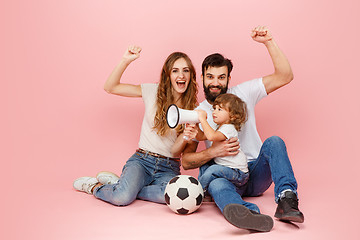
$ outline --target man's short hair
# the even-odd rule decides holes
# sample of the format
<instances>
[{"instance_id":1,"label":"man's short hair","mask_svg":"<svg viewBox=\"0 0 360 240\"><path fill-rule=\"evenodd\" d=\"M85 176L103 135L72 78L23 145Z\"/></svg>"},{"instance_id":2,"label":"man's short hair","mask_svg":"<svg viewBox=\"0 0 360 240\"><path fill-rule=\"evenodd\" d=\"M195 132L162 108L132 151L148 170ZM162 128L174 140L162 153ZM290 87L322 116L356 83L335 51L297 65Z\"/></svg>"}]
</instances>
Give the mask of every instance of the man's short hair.
<instances>
[{"instance_id":1,"label":"man's short hair","mask_svg":"<svg viewBox=\"0 0 360 240\"><path fill-rule=\"evenodd\" d=\"M202 73L203 77L205 75L205 71L210 67L220 67L227 66L228 71L228 75L229 77L233 67L233 65L230 59L225 58L224 56L218 53L215 53L210 55L205 58L202 64Z\"/></svg>"}]
</instances>

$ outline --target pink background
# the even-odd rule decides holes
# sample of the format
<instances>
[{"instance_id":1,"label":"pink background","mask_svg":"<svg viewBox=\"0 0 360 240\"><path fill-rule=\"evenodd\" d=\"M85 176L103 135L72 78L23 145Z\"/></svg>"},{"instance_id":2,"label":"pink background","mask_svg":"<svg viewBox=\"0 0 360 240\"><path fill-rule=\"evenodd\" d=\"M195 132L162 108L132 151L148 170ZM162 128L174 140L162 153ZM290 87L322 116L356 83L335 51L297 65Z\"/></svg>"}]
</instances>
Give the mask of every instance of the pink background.
<instances>
[{"instance_id":1,"label":"pink background","mask_svg":"<svg viewBox=\"0 0 360 240\"><path fill-rule=\"evenodd\" d=\"M1 1L1 99L1 159L3 184L1 198L1 239L182 239L257 239L265 237L271 239L360 239L357 176L360 163L355 151L358 145L360 110L357 94L359 86L359 2L354 0L334 1L293 1L289 0L269 1L142 1L46 0L24 1ZM143 47L142 57L132 64L125 73L123 80L130 83L157 82L164 59L173 51L185 51L196 65L199 86L202 59L209 54L219 51L234 61L231 85L272 73L273 67L265 47L250 39L250 30L257 25L267 25L292 65L295 77L291 84L276 92L260 103L257 108L257 123L262 139L278 134L285 140L299 184L300 206L305 215L305 224L290 225L275 220L275 228L269 233L249 234L248 230L238 230L226 222L214 204L205 204L194 214L187 216L176 216L164 205L138 201L127 207L114 207L72 189L72 180L85 175L94 176L99 170L110 170L120 173L121 167L137 146L143 111L143 100L118 97L104 93L103 84L129 44L137 44ZM271 188L263 197L247 199L258 204L263 213L273 216L276 207ZM198 171L183 172L196 176ZM204 100L201 87L199 100Z\"/></svg>"}]
</instances>

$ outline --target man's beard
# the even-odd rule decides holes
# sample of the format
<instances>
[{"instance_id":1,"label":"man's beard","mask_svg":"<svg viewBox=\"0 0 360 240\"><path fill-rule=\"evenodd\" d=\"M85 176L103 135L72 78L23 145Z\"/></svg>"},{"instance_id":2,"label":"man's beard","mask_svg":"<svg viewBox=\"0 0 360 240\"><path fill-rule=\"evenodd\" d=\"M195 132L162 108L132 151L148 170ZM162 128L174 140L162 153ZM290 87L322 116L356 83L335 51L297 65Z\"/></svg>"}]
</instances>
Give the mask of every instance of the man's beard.
<instances>
[{"instance_id":1,"label":"man's beard","mask_svg":"<svg viewBox=\"0 0 360 240\"><path fill-rule=\"evenodd\" d=\"M210 86L206 87L203 82L204 94L205 92L205 97L209 103L213 103L218 96L227 92L228 88L228 84L225 85L227 86ZM220 89L220 92L216 93L213 93L209 90L212 88L216 88Z\"/></svg>"}]
</instances>

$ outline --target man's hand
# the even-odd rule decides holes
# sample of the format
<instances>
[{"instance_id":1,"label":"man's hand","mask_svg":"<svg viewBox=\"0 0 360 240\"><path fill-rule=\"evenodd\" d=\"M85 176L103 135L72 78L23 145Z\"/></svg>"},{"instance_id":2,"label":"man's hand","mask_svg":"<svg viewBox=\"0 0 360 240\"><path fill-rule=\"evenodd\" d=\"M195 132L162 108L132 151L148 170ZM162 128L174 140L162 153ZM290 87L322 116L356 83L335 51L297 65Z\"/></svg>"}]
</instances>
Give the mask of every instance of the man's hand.
<instances>
[{"instance_id":1,"label":"man's hand","mask_svg":"<svg viewBox=\"0 0 360 240\"><path fill-rule=\"evenodd\" d=\"M135 60L140 57L140 53L142 49L141 47L134 45L130 45L132 46L129 46L127 50L125 52L123 56L123 59L130 63L131 62Z\"/></svg>"},{"instance_id":2,"label":"man's hand","mask_svg":"<svg viewBox=\"0 0 360 240\"><path fill-rule=\"evenodd\" d=\"M251 33L251 37L252 37L254 41L256 41L260 43L265 43L271 40L272 40L272 36L270 32L266 26L258 26L254 28Z\"/></svg>"},{"instance_id":3,"label":"man's hand","mask_svg":"<svg viewBox=\"0 0 360 240\"><path fill-rule=\"evenodd\" d=\"M237 138L231 138L231 139L223 141L217 142L213 142L213 144L209 150L211 149L211 151L213 158L216 157L234 156L235 155L239 153L239 150L240 146Z\"/></svg>"}]
</instances>

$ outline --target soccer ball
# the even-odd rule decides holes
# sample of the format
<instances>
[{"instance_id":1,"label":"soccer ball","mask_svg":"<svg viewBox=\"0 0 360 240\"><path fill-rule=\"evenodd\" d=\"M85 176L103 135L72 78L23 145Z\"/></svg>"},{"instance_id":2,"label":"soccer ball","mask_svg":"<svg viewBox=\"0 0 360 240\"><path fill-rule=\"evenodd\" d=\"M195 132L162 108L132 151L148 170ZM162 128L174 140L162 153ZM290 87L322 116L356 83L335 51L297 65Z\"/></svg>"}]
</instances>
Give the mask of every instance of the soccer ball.
<instances>
[{"instance_id":1,"label":"soccer ball","mask_svg":"<svg viewBox=\"0 0 360 240\"><path fill-rule=\"evenodd\" d=\"M178 175L169 181L165 189L165 200L170 209L179 214L189 214L197 210L200 206L202 202L204 196L203 189L201 185L197 179L191 176L185 175Z\"/></svg>"}]
</instances>

